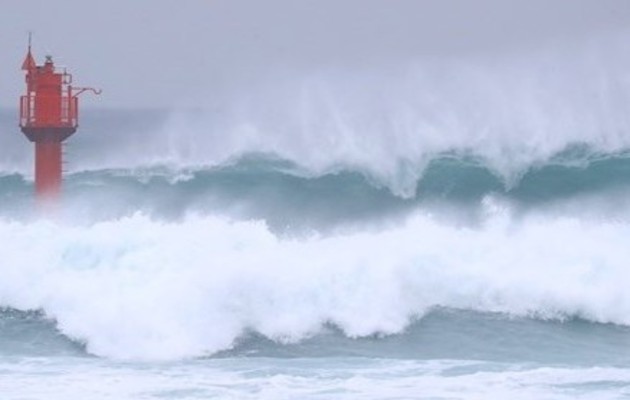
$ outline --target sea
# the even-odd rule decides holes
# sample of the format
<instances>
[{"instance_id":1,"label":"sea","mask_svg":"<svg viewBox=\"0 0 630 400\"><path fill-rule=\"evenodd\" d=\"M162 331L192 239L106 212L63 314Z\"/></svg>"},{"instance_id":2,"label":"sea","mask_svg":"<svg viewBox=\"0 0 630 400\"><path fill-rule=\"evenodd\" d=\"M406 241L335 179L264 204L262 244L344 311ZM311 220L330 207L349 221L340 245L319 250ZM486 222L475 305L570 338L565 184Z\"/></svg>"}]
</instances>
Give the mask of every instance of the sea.
<instances>
[{"instance_id":1,"label":"sea","mask_svg":"<svg viewBox=\"0 0 630 400\"><path fill-rule=\"evenodd\" d=\"M628 39L581 47L500 58L439 59L384 71L335 69L271 78L206 105L165 108L105 108L87 97L78 133L66 142L63 196L55 207L42 207L33 200L32 146L19 132L16 109L0 111L0 400L117 399L630 399L630 52Z\"/></svg>"}]
</instances>

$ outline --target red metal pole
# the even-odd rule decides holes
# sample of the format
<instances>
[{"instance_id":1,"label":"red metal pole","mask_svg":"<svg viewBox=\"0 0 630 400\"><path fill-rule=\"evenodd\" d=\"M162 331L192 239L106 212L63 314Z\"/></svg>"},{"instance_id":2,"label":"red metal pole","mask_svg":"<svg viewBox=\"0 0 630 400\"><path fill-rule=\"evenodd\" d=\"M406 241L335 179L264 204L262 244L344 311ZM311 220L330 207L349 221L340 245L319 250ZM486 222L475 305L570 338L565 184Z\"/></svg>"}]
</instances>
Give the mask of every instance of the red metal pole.
<instances>
[{"instance_id":1,"label":"red metal pole","mask_svg":"<svg viewBox=\"0 0 630 400\"><path fill-rule=\"evenodd\" d=\"M38 199L47 200L53 200L59 197L61 191L62 173L62 146L61 142L51 142L46 141L35 143L35 182L36 192Z\"/></svg>"}]
</instances>

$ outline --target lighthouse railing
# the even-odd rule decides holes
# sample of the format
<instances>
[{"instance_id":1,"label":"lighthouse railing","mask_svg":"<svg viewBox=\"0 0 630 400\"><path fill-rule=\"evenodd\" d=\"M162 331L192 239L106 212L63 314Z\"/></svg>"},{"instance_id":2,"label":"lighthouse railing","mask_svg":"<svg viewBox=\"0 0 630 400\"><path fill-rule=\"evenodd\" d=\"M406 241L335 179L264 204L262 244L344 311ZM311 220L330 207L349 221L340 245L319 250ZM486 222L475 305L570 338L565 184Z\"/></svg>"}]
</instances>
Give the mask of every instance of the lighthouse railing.
<instances>
[{"instance_id":1,"label":"lighthouse railing","mask_svg":"<svg viewBox=\"0 0 630 400\"><path fill-rule=\"evenodd\" d=\"M76 97L60 96L40 96L27 95L20 98L20 126L25 127L76 127L78 124L78 100ZM51 115L48 110L38 110L37 104L58 104L58 115Z\"/></svg>"},{"instance_id":2,"label":"lighthouse railing","mask_svg":"<svg viewBox=\"0 0 630 400\"><path fill-rule=\"evenodd\" d=\"M32 111L34 110L34 96L21 96L20 101L20 126L26 126L34 124L34 115Z\"/></svg>"}]
</instances>

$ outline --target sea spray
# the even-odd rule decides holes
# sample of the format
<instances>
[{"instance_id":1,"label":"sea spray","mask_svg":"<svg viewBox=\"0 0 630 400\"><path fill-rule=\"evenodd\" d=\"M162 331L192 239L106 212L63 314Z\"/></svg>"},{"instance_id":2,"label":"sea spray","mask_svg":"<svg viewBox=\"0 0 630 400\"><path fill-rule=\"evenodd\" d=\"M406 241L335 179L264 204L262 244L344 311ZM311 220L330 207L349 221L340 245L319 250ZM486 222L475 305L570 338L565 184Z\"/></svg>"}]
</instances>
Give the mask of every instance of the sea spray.
<instances>
[{"instance_id":1,"label":"sea spray","mask_svg":"<svg viewBox=\"0 0 630 400\"><path fill-rule=\"evenodd\" d=\"M630 147L628 136L630 100L630 63L627 33L599 35L586 42L560 48L556 43L522 54L483 55L419 59L411 63L348 70L340 66L307 72L285 71L279 76L262 75L244 90L234 92L224 99L212 99L221 106L155 110L86 110L83 123L85 131L68 150L68 171L135 169L166 165L179 169L223 166L253 153L264 153L294 163L315 177L341 170L361 171L399 196L410 198L415 195L416 185L432 160L445 153L470 156L481 161L509 186L514 185L529 169L546 164L557 154L572 146L583 145L605 154L622 152ZM13 149L0 157L0 169L29 175L29 147L21 145L18 133L0 136L0 147ZM13 114L2 115L6 132L11 132Z\"/></svg>"}]
</instances>

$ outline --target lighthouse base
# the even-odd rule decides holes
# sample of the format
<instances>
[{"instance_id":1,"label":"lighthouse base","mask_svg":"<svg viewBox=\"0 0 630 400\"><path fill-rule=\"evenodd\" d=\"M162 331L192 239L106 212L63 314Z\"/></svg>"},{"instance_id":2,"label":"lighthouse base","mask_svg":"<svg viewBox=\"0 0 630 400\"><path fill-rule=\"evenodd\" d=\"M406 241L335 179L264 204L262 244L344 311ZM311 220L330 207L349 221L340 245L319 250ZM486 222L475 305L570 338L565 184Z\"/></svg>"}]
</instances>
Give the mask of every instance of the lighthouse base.
<instances>
[{"instance_id":1,"label":"lighthouse base","mask_svg":"<svg viewBox=\"0 0 630 400\"><path fill-rule=\"evenodd\" d=\"M22 131L28 138L31 141L35 143L35 189L37 200L53 200L59 197L61 191L62 177L62 142L76 132L76 126L70 127L43 127L23 126Z\"/></svg>"},{"instance_id":2,"label":"lighthouse base","mask_svg":"<svg viewBox=\"0 0 630 400\"><path fill-rule=\"evenodd\" d=\"M35 191L38 199L48 200L56 199L59 195L61 190L62 174L62 142L36 142L35 149Z\"/></svg>"}]
</instances>

